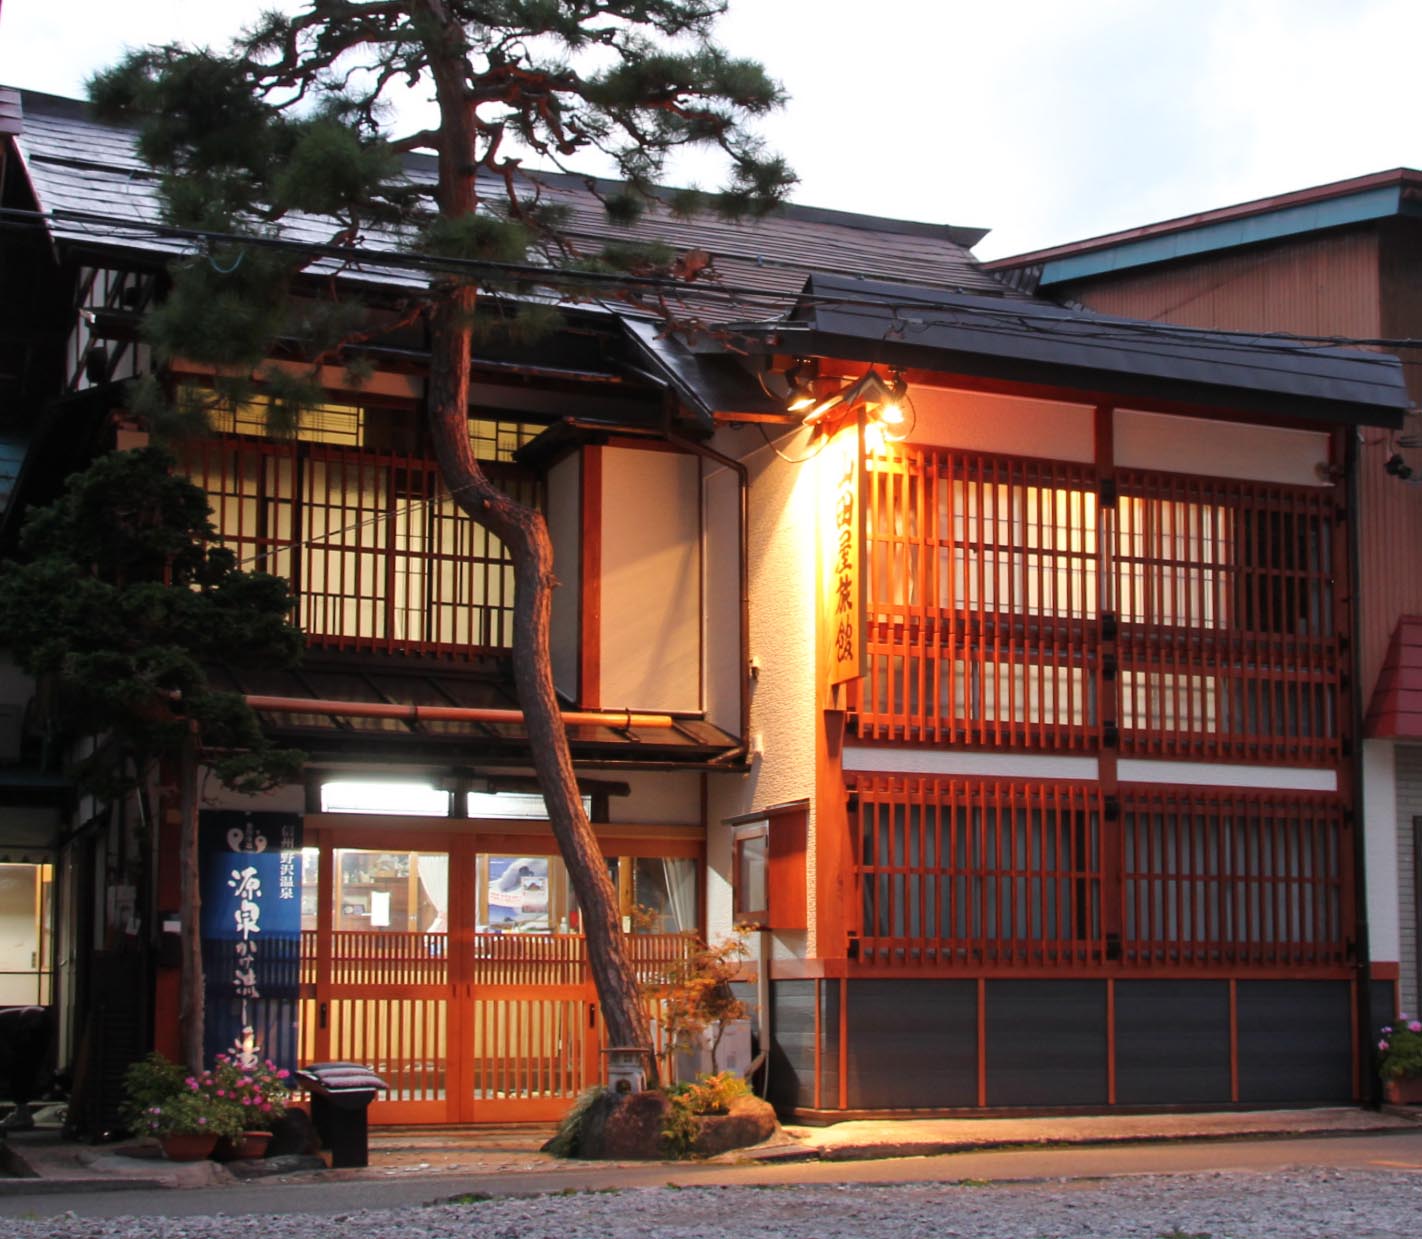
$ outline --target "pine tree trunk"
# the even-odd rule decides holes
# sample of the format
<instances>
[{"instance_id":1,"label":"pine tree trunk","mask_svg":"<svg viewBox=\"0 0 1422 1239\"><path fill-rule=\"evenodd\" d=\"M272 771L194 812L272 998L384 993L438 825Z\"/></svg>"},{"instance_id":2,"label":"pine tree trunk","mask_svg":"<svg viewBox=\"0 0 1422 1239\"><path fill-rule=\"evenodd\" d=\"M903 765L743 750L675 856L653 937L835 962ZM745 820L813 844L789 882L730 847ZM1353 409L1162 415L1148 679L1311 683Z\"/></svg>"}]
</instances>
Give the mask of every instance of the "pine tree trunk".
<instances>
[{"instance_id":1,"label":"pine tree trunk","mask_svg":"<svg viewBox=\"0 0 1422 1239\"><path fill-rule=\"evenodd\" d=\"M550 650L551 597L555 582L551 541L542 515L511 500L490 483L475 457L468 430L471 329L477 294L472 285L449 281L436 288L437 299L430 318L431 354L427 396L430 428L445 485L463 510L502 541L514 563L515 581L513 666L530 749L553 833L581 909L589 962L611 1045L644 1048L649 1073L655 1073L646 1012L622 936L616 896L599 845L584 812L554 686ZM438 205L442 215L456 217L474 213L478 205L473 114L464 92L462 35L439 0L421 0L420 7L441 24L450 41L430 54L440 112Z\"/></svg>"}]
</instances>

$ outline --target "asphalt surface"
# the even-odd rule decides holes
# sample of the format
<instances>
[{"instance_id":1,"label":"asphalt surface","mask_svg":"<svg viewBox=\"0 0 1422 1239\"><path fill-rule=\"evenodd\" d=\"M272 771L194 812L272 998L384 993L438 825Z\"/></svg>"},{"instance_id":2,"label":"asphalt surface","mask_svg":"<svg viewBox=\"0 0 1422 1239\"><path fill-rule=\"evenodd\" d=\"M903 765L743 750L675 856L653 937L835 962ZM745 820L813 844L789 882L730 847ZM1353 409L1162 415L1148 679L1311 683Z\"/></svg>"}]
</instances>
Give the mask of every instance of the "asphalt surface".
<instances>
[{"instance_id":1,"label":"asphalt surface","mask_svg":"<svg viewBox=\"0 0 1422 1239\"><path fill-rule=\"evenodd\" d=\"M907 1184L911 1183L998 1184L1098 1180L1115 1176L1152 1176L1218 1171L1265 1173L1294 1168L1346 1173L1384 1170L1417 1178L1422 1190L1422 1128L1387 1133L1060 1147L1008 1148L925 1157L905 1157L858 1162L562 1164L555 1168L433 1174L417 1169L391 1171L380 1177L297 1183L258 1182L185 1191L141 1189L25 1195L18 1183L0 1199L0 1218L41 1219L67 1215L85 1218L278 1215L298 1212L338 1217L366 1210L416 1208L467 1195L501 1197L674 1186L753 1186L803 1184Z\"/></svg>"}]
</instances>

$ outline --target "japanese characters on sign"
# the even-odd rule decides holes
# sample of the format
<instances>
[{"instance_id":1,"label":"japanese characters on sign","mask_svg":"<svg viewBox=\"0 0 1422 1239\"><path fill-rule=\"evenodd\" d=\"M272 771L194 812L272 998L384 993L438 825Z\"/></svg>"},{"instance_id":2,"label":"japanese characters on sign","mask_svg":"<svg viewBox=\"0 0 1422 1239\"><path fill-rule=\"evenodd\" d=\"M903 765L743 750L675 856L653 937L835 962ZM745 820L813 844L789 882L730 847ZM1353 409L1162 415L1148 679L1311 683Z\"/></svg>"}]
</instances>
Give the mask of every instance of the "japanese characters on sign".
<instances>
[{"instance_id":1,"label":"japanese characters on sign","mask_svg":"<svg viewBox=\"0 0 1422 1239\"><path fill-rule=\"evenodd\" d=\"M821 453L822 516L820 557L822 586L821 619L827 645L828 685L835 686L864 674L864 614L861 551L862 537L861 458L858 425L847 419Z\"/></svg>"},{"instance_id":2,"label":"japanese characters on sign","mask_svg":"<svg viewBox=\"0 0 1422 1239\"><path fill-rule=\"evenodd\" d=\"M293 1004L296 996L294 963L299 955L300 929L299 818L287 814L204 811L201 822L204 882L202 928L208 1016L207 1042L210 1052L224 1051L246 1066L281 1051L263 1044L286 1017L275 1013Z\"/></svg>"}]
</instances>

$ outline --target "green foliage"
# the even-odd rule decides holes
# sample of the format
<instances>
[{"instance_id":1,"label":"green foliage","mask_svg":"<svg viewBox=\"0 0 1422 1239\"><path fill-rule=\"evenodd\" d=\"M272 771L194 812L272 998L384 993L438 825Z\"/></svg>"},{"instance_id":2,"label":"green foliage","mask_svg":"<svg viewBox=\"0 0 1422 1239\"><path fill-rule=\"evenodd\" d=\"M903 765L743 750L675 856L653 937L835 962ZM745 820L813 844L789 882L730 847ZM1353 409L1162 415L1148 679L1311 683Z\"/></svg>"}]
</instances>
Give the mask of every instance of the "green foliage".
<instances>
[{"instance_id":1,"label":"green foliage","mask_svg":"<svg viewBox=\"0 0 1422 1239\"><path fill-rule=\"evenodd\" d=\"M1422 1076L1422 1022L1402 1014L1394 1024L1381 1027L1378 1044L1379 1058L1379 1074L1385 1079Z\"/></svg>"},{"instance_id":2,"label":"green foliage","mask_svg":"<svg viewBox=\"0 0 1422 1239\"><path fill-rule=\"evenodd\" d=\"M663 1139L676 1156L687 1156L693 1148L700 1131L699 1119L704 1116L726 1114L735 1100L752 1095L748 1082L734 1072L720 1072L709 1076L700 1076L696 1082L676 1085L666 1091L670 1106L663 1129Z\"/></svg>"},{"instance_id":3,"label":"green foliage","mask_svg":"<svg viewBox=\"0 0 1422 1239\"><path fill-rule=\"evenodd\" d=\"M749 1083L739 1074L727 1070L710 1075L699 1076L696 1082L676 1086L671 1092L696 1115L727 1114L733 1101L753 1095Z\"/></svg>"},{"instance_id":4,"label":"green foliage","mask_svg":"<svg viewBox=\"0 0 1422 1239\"><path fill-rule=\"evenodd\" d=\"M554 1135L544 1146L542 1150L560 1158L572 1158L579 1155L583 1127L592 1108L609 1090L596 1085L581 1092L572 1106L562 1119Z\"/></svg>"},{"instance_id":5,"label":"green foliage","mask_svg":"<svg viewBox=\"0 0 1422 1239\"><path fill-rule=\"evenodd\" d=\"M239 1103L224 1095L220 1096L210 1073L194 1076L159 1053L151 1052L147 1057L128 1068L124 1076L125 1099L120 1108L120 1117L132 1133L159 1136L178 1134L210 1133L222 1137L236 1137L244 1130L243 1110Z\"/></svg>"},{"instance_id":6,"label":"green foliage","mask_svg":"<svg viewBox=\"0 0 1422 1239\"><path fill-rule=\"evenodd\" d=\"M285 1113L293 1093L285 1082L289 1076L287 1069L280 1069L270 1060L256 1060L246 1063L226 1054L218 1054L211 1071L196 1077L200 1089L236 1104L242 1116L242 1130L270 1130Z\"/></svg>"},{"instance_id":7,"label":"green foliage","mask_svg":"<svg viewBox=\"0 0 1422 1239\"><path fill-rule=\"evenodd\" d=\"M724 0L450 0L451 23L440 25L420 6L336 8L312 0L296 13L266 15L225 53L168 45L134 51L89 83L99 114L138 125L141 155L159 172L165 210L174 222L253 239L215 242L210 253L178 261L168 302L151 317L145 334L163 360L179 356L234 367L256 364L284 328L281 303L312 256L263 246L275 222L296 210L332 221L324 240L353 241L365 227L424 218L411 247L432 257L521 266L535 253L548 266L580 265L566 205L553 200L521 165L528 154L565 169L583 153L612 161L626 184L603 195L610 219L631 226L658 197L669 158L682 147L719 146L729 174L722 193L675 196L674 211L711 206L732 215L772 209L795 182L785 161L766 154L747 124L784 103L783 91L756 62L731 56L712 42L712 27L725 8ZM443 126L465 121L464 104L472 102L477 125L467 154L445 156L440 183L447 187L481 169L505 185L511 202L477 184L471 197L442 194L431 212L428 193L404 178L399 149L385 132L387 87L432 85L437 66L465 81L464 101L441 98ZM339 333L316 332L307 347L313 353L336 345ZM612 269L641 270L605 255ZM443 149L429 134L413 144Z\"/></svg>"},{"instance_id":8,"label":"green foliage","mask_svg":"<svg viewBox=\"0 0 1422 1239\"><path fill-rule=\"evenodd\" d=\"M125 1101L120 1105L120 1117L130 1130L138 1130L151 1107L160 1105L182 1092L187 1072L183 1067L170 1061L163 1055L154 1050L141 1060L128 1066L124 1076Z\"/></svg>"},{"instance_id":9,"label":"green foliage","mask_svg":"<svg viewBox=\"0 0 1422 1239\"><path fill-rule=\"evenodd\" d=\"M520 223L486 213L478 213L449 217L439 217L429 222L419 235L413 246L417 251L440 257L495 263L515 264L526 262L532 238L529 229Z\"/></svg>"},{"instance_id":10,"label":"green foliage","mask_svg":"<svg viewBox=\"0 0 1422 1239\"><path fill-rule=\"evenodd\" d=\"M67 736L109 734L111 751L97 750L75 767L80 783L106 793L132 784L159 754L176 752L195 725L220 779L233 788L255 791L294 776L303 755L271 746L240 696L212 688L205 667L210 664L284 666L296 661L301 635L287 621L291 603L285 581L267 574L242 572L230 551L215 544L203 491L170 471L171 459L156 449L109 454L70 480L60 501L29 514L20 541L27 560L0 565L0 625L19 665L46 685L54 729Z\"/></svg>"}]
</instances>

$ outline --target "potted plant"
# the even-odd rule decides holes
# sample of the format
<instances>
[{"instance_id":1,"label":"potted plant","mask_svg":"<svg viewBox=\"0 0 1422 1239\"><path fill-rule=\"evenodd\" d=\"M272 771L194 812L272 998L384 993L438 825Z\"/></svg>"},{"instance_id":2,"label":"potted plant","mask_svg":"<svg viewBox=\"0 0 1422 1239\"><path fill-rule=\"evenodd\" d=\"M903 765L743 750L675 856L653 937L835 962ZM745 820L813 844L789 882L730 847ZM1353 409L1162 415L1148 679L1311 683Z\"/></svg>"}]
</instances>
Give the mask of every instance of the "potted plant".
<instances>
[{"instance_id":1,"label":"potted plant","mask_svg":"<svg viewBox=\"0 0 1422 1239\"><path fill-rule=\"evenodd\" d=\"M247 1063L227 1054L218 1054L211 1072L203 1072L202 1085L218 1097L235 1104L242 1119L242 1132L237 1136L220 1141L217 1151L219 1158L258 1158L264 1156L272 1135L272 1128L284 1115L292 1093L285 1082L290 1073L269 1060L254 1060Z\"/></svg>"},{"instance_id":2,"label":"potted plant","mask_svg":"<svg viewBox=\"0 0 1422 1239\"><path fill-rule=\"evenodd\" d=\"M139 1129L158 1140L166 1157L175 1161L196 1161L210 1156L220 1138L240 1136L243 1127L239 1106L202 1089L190 1076L182 1091L148 1107L142 1114Z\"/></svg>"},{"instance_id":3,"label":"potted plant","mask_svg":"<svg viewBox=\"0 0 1422 1239\"><path fill-rule=\"evenodd\" d=\"M1386 1100L1393 1104L1422 1104L1422 1022L1401 1013L1395 1023L1381 1027L1378 1044L1379 1058L1378 1071L1383 1080Z\"/></svg>"}]
</instances>

